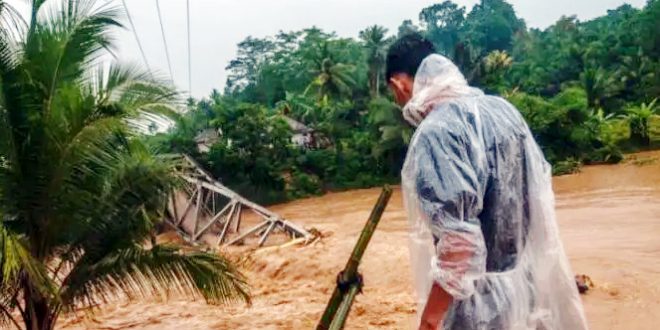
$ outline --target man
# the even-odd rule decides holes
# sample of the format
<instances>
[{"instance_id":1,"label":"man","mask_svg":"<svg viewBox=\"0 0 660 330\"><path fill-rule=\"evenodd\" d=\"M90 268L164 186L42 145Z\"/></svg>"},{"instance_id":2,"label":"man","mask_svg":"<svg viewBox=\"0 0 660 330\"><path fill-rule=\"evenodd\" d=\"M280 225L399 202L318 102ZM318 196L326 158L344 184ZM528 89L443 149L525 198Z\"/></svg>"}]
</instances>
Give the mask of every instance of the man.
<instances>
[{"instance_id":1,"label":"man","mask_svg":"<svg viewBox=\"0 0 660 330\"><path fill-rule=\"evenodd\" d=\"M524 120L516 109L503 98L484 95L480 90L470 87L458 69L451 61L435 53L432 43L412 33L397 40L388 51L386 76L397 102L402 106L405 119L417 128L411 143L402 173L402 187L411 229L411 258L419 306L419 329L555 329L578 330L587 328L586 320L570 267L559 237L554 212L554 197L551 185L550 168Z\"/></svg>"}]
</instances>

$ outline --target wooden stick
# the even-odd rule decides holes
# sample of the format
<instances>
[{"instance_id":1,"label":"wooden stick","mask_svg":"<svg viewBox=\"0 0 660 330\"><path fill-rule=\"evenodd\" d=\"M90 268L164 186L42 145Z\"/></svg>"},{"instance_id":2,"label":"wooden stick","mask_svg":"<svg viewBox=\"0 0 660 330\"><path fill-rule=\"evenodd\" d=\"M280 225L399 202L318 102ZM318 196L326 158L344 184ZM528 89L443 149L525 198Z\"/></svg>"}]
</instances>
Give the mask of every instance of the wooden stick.
<instances>
[{"instance_id":1,"label":"wooden stick","mask_svg":"<svg viewBox=\"0 0 660 330\"><path fill-rule=\"evenodd\" d=\"M258 255L282 249L300 244L305 243L306 239L304 238L297 238L280 245L267 247L256 250L253 254Z\"/></svg>"}]
</instances>

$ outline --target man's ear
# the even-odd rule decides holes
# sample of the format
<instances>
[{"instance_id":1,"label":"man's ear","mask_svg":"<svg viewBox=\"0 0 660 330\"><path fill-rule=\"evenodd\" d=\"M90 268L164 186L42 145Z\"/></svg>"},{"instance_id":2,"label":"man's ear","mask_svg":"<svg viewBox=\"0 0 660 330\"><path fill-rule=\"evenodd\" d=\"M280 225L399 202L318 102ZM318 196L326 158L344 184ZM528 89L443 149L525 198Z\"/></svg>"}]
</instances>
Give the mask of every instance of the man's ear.
<instances>
[{"instance_id":1,"label":"man's ear","mask_svg":"<svg viewBox=\"0 0 660 330\"><path fill-rule=\"evenodd\" d=\"M404 92L405 87L404 84L399 78L395 77L391 77L389 82L391 83L396 91L400 93L400 92Z\"/></svg>"},{"instance_id":2,"label":"man's ear","mask_svg":"<svg viewBox=\"0 0 660 330\"><path fill-rule=\"evenodd\" d=\"M410 86L406 82L404 78L396 76L390 78L389 82L392 88L395 97L395 101L401 106L403 106L407 103L411 96L412 92Z\"/></svg>"}]
</instances>

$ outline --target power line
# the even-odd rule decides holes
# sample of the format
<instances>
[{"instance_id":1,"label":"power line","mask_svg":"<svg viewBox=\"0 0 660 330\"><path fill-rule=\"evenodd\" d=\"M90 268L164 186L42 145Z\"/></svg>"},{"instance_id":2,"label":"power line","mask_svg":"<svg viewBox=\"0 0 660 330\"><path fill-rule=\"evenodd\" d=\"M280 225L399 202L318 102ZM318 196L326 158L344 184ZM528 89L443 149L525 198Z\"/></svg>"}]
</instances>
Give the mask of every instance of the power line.
<instances>
[{"instance_id":1,"label":"power line","mask_svg":"<svg viewBox=\"0 0 660 330\"><path fill-rule=\"evenodd\" d=\"M162 37L165 49L165 53L167 61L170 78L172 82L173 83L174 83L173 74L171 63L168 46L166 39L166 38L162 17L161 10L159 4L159 0L155 0L156 4L159 21L161 30Z\"/></svg>"},{"instance_id":2,"label":"power line","mask_svg":"<svg viewBox=\"0 0 660 330\"><path fill-rule=\"evenodd\" d=\"M145 53L140 42L136 29L129 11L127 6L125 0L121 0L128 19L134 36L137 42L140 53L150 75L151 73L152 75L152 71L150 67L146 58Z\"/></svg>"},{"instance_id":3,"label":"power line","mask_svg":"<svg viewBox=\"0 0 660 330\"><path fill-rule=\"evenodd\" d=\"M187 12L187 30L188 42L187 46L188 50L188 76L189 94L191 97L192 91L192 73L191 66L191 48L190 27L190 0L186 0Z\"/></svg>"}]
</instances>

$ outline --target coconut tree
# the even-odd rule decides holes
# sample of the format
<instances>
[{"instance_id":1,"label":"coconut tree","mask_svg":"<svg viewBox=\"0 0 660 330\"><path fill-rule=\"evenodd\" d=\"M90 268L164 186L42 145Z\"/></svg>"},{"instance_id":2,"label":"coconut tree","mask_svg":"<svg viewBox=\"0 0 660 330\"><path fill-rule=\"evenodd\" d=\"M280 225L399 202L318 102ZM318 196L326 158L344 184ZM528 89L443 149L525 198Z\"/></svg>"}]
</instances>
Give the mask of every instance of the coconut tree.
<instances>
[{"instance_id":1,"label":"coconut tree","mask_svg":"<svg viewBox=\"0 0 660 330\"><path fill-rule=\"evenodd\" d=\"M315 77L305 91L304 96L312 89L316 89L320 100L326 99L330 95L345 95L350 93L350 88L355 85L355 82L351 75L353 71L353 66L341 63L336 63L330 58L325 58L316 72Z\"/></svg>"},{"instance_id":2,"label":"coconut tree","mask_svg":"<svg viewBox=\"0 0 660 330\"><path fill-rule=\"evenodd\" d=\"M385 62L386 48L389 42L389 38L387 38L387 29L378 25L373 25L364 30L359 33L359 37L363 41L365 49L367 53L367 63L369 67L369 85L371 93L377 97L379 96L380 80Z\"/></svg>"},{"instance_id":3,"label":"coconut tree","mask_svg":"<svg viewBox=\"0 0 660 330\"><path fill-rule=\"evenodd\" d=\"M351 91L351 87L355 86L356 83L352 76L355 68L351 65L337 62L333 59L328 42L322 40L318 47L318 52L312 60L315 66L310 70L313 77L311 82L304 91L303 95L307 95L312 89L316 89L319 100L327 99L330 95L349 95Z\"/></svg>"},{"instance_id":4,"label":"coconut tree","mask_svg":"<svg viewBox=\"0 0 660 330\"><path fill-rule=\"evenodd\" d=\"M411 126L405 122L402 116L400 108L384 97L380 97L372 100L369 104L369 112L368 119L369 123L378 129L379 138L378 143L374 144L372 151L373 156L378 158L382 157L386 158L389 163L392 175L396 175L396 171L400 169L403 164L407 147L413 135L413 130Z\"/></svg>"},{"instance_id":5,"label":"coconut tree","mask_svg":"<svg viewBox=\"0 0 660 330\"><path fill-rule=\"evenodd\" d=\"M113 298L180 293L203 297L210 302L223 302L236 299L249 300L244 279L231 263L219 256L180 248L175 245L160 245L151 240L152 230L164 213L167 197L178 182L174 173L175 161L150 150L128 128L128 122L143 112L168 112L176 100L176 93L134 66L107 65L98 60L112 45L109 31L119 26L122 13L116 8L83 0L54 1L34 0L29 19L24 20L0 1L0 321L30 330L52 330L61 313L98 305Z\"/></svg>"},{"instance_id":6,"label":"coconut tree","mask_svg":"<svg viewBox=\"0 0 660 330\"><path fill-rule=\"evenodd\" d=\"M597 108L602 106L603 101L616 94L617 87L617 81L614 76L608 74L604 69L598 67L596 68L588 68L584 70L580 76L582 86L587 93L588 106L591 108Z\"/></svg>"},{"instance_id":7,"label":"coconut tree","mask_svg":"<svg viewBox=\"0 0 660 330\"><path fill-rule=\"evenodd\" d=\"M498 91L503 91L505 88L505 79L504 77L507 71L511 68L513 61L512 57L505 51L495 50L488 54L482 61L482 65L483 67L482 72L485 77L483 79L483 83L487 86Z\"/></svg>"}]
</instances>

